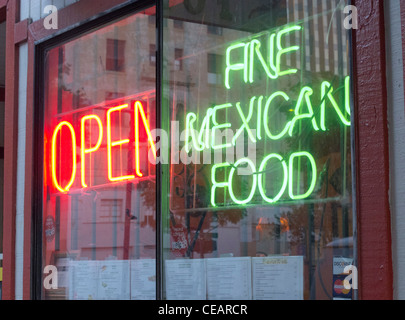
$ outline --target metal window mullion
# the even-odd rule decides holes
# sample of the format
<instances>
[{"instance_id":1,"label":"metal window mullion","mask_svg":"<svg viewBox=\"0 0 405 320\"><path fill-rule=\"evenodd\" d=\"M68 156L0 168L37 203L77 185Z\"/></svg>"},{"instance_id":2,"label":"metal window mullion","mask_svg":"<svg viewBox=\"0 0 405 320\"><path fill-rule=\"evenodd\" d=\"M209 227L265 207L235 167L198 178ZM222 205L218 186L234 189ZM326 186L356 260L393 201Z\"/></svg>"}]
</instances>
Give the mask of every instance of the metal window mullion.
<instances>
[{"instance_id":1,"label":"metal window mullion","mask_svg":"<svg viewBox=\"0 0 405 320\"><path fill-rule=\"evenodd\" d=\"M163 170L165 169L160 162L156 164L156 240L156 300L163 300L163 260L162 221L162 201L165 200L161 197L165 194L162 191L163 185ZM164 128L162 121L162 108L163 102L162 96L163 64L163 1L156 1L156 128L160 129Z\"/></svg>"}]
</instances>

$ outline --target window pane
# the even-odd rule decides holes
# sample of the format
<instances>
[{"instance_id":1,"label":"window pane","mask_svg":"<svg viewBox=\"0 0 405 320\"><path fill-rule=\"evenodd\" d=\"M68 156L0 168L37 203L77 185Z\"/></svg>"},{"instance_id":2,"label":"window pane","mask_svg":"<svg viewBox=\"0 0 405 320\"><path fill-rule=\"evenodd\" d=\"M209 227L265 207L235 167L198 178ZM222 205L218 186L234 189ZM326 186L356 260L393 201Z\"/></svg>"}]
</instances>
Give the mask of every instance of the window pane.
<instances>
[{"instance_id":1,"label":"window pane","mask_svg":"<svg viewBox=\"0 0 405 320\"><path fill-rule=\"evenodd\" d=\"M4 181L4 149L5 143L4 139L5 131L5 78L6 74L5 69L6 69L5 52L5 45L3 45L0 50L0 181ZM2 298L2 286L3 258L3 187L4 183L1 183L0 186L0 301ZM5 44L6 32L6 22L2 22L0 25L0 36L1 42Z\"/></svg>"},{"instance_id":2,"label":"window pane","mask_svg":"<svg viewBox=\"0 0 405 320\"><path fill-rule=\"evenodd\" d=\"M143 12L135 14L47 51L45 70L45 105L43 211L43 266L57 266L58 288L54 287L55 282L45 280L44 299L103 300L156 299L156 266L155 171L154 156L155 146L150 133L155 128L156 104L155 80L156 66L149 63L149 47L156 44L154 19L149 18L155 14L154 7Z\"/></svg>"},{"instance_id":3,"label":"window pane","mask_svg":"<svg viewBox=\"0 0 405 320\"><path fill-rule=\"evenodd\" d=\"M163 227L164 233L164 296L168 299L314 299L351 298L352 293L343 287L343 267L353 262L353 230L351 152L351 127L350 52L348 31L343 28L343 1L334 0L167 1L165 9L163 90L167 104L163 105L162 112L167 112L164 125L171 133L170 181L164 197ZM184 29L174 29L171 21L183 21ZM172 62L179 59L183 62L181 73ZM183 48L183 58L174 57L175 49Z\"/></svg>"}]
</instances>

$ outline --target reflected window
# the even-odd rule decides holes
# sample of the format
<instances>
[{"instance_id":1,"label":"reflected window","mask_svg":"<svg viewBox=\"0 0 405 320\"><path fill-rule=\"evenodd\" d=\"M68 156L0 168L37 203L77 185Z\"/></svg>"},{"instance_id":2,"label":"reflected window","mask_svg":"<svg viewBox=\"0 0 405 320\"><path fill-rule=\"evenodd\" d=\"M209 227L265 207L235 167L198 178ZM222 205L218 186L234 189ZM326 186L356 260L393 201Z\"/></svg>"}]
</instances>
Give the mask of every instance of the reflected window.
<instances>
[{"instance_id":1,"label":"reflected window","mask_svg":"<svg viewBox=\"0 0 405 320\"><path fill-rule=\"evenodd\" d=\"M155 221L156 205L155 162L149 160L149 153L156 155L155 141L150 133L156 128L156 112L155 67L150 65L149 46L151 40L147 33L151 14L156 14L153 7L102 27L45 51L44 86L44 118L42 206L43 227L42 266L56 266L58 273L58 288L47 282L42 289L42 298L52 300L139 300L156 298L156 226L150 226ZM141 77L143 70L150 70L150 81L143 81ZM140 222L147 214L150 224L144 225ZM102 64L105 56L105 70Z\"/></svg>"},{"instance_id":2,"label":"reflected window","mask_svg":"<svg viewBox=\"0 0 405 320\"><path fill-rule=\"evenodd\" d=\"M164 299L283 300L352 299L352 291L342 289L344 266L354 263L354 218L352 192L353 187L351 143L352 121L349 33L344 29L340 13L346 1L319 1L316 6L304 1L241 1L210 1L191 4L187 2L170 3L164 10L165 21L185 20L182 33L172 31L168 22L164 30L164 57L179 47L179 38L184 39L184 48L193 48L182 60L186 67L183 73L172 73L169 64L164 66L163 78L164 110L167 114L166 127L173 142L180 132L180 157L172 155L170 165L165 174L171 178L165 190L163 221L163 269Z\"/></svg>"},{"instance_id":3,"label":"reflected window","mask_svg":"<svg viewBox=\"0 0 405 320\"><path fill-rule=\"evenodd\" d=\"M125 40L111 39L107 39L107 44L106 65L106 69L109 71L115 71L122 72L124 71L125 63L125 46L126 42Z\"/></svg>"}]
</instances>

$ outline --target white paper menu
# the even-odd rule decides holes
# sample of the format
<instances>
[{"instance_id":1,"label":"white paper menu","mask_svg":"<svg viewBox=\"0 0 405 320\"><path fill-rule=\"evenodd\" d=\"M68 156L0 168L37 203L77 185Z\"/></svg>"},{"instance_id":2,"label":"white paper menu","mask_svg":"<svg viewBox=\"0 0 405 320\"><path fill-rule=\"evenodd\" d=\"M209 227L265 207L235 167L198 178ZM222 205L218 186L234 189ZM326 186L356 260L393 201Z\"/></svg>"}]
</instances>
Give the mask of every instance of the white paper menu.
<instances>
[{"instance_id":1,"label":"white paper menu","mask_svg":"<svg viewBox=\"0 0 405 320\"><path fill-rule=\"evenodd\" d=\"M244 257L242 258L226 258L208 259L206 260L207 280L207 288L208 300L252 300L251 271L251 257Z\"/></svg>"},{"instance_id":2,"label":"white paper menu","mask_svg":"<svg viewBox=\"0 0 405 320\"><path fill-rule=\"evenodd\" d=\"M279 256L277 257L252 258L253 294L253 300L303 300L303 257L299 256L289 257Z\"/></svg>"},{"instance_id":3,"label":"white paper menu","mask_svg":"<svg viewBox=\"0 0 405 320\"><path fill-rule=\"evenodd\" d=\"M71 261L69 266L70 270L69 300L129 300L130 296L129 265L129 261Z\"/></svg>"},{"instance_id":4,"label":"white paper menu","mask_svg":"<svg viewBox=\"0 0 405 320\"><path fill-rule=\"evenodd\" d=\"M132 260L130 268L131 272L131 300L156 300L156 260L154 259L142 260Z\"/></svg>"},{"instance_id":5,"label":"white paper menu","mask_svg":"<svg viewBox=\"0 0 405 320\"><path fill-rule=\"evenodd\" d=\"M166 260L165 264L166 286L167 300L206 300L206 283L205 260L201 259L179 259L177 260Z\"/></svg>"},{"instance_id":6,"label":"white paper menu","mask_svg":"<svg viewBox=\"0 0 405 320\"><path fill-rule=\"evenodd\" d=\"M69 281L70 282L69 289L69 300L98 300L97 292L98 286L98 261L70 261L69 268L69 272L70 276Z\"/></svg>"},{"instance_id":7,"label":"white paper menu","mask_svg":"<svg viewBox=\"0 0 405 320\"><path fill-rule=\"evenodd\" d=\"M99 261L99 268L98 291L98 300L130 300L130 285L129 276L130 270L129 266L129 261L120 261Z\"/></svg>"}]
</instances>

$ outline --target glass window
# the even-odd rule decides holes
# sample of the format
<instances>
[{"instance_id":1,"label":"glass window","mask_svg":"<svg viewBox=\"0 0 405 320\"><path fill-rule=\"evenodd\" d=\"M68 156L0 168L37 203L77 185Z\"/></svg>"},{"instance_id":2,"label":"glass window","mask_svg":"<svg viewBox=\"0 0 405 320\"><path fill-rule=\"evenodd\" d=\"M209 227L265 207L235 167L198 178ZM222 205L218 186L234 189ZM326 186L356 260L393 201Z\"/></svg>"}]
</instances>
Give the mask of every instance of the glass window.
<instances>
[{"instance_id":1,"label":"glass window","mask_svg":"<svg viewBox=\"0 0 405 320\"><path fill-rule=\"evenodd\" d=\"M156 44L155 6L143 12L137 13L46 51L45 60L43 203L43 269L50 271L44 278L43 299L102 300L156 299L156 276L155 165L156 149L151 133L156 127L156 65L150 63L150 46ZM57 286L52 276L56 274L53 270L57 271Z\"/></svg>"},{"instance_id":2,"label":"glass window","mask_svg":"<svg viewBox=\"0 0 405 320\"><path fill-rule=\"evenodd\" d=\"M125 59L125 40L111 39L107 39L107 43L106 64L106 70L113 71L124 71Z\"/></svg>"},{"instance_id":3,"label":"glass window","mask_svg":"<svg viewBox=\"0 0 405 320\"><path fill-rule=\"evenodd\" d=\"M2 284L3 278L2 274L3 266L3 198L4 176L4 149L5 143L4 139L5 129L5 77L6 73L5 71L6 67L5 60L5 45L0 47L0 301L2 298ZM6 44L6 22L0 22L0 35L1 43Z\"/></svg>"},{"instance_id":4,"label":"glass window","mask_svg":"<svg viewBox=\"0 0 405 320\"><path fill-rule=\"evenodd\" d=\"M170 165L166 171L171 180L163 188L163 250L163 294L166 299L272 300L352 298L352 292L343 287L343 269L355 259L353 252L353 178L351 172L351 81L349 35L343 26L342 10L345 1L331 0L305 1L283 0L225 1L167 1L164 13L163 91L165 95L162 110L165 128L171 132ZM178 60L178 48L183 49L182 71L170 68L171 61ZM173 30L171 21L184 20L184 28Z\"/></svg>"}]
</instances>

